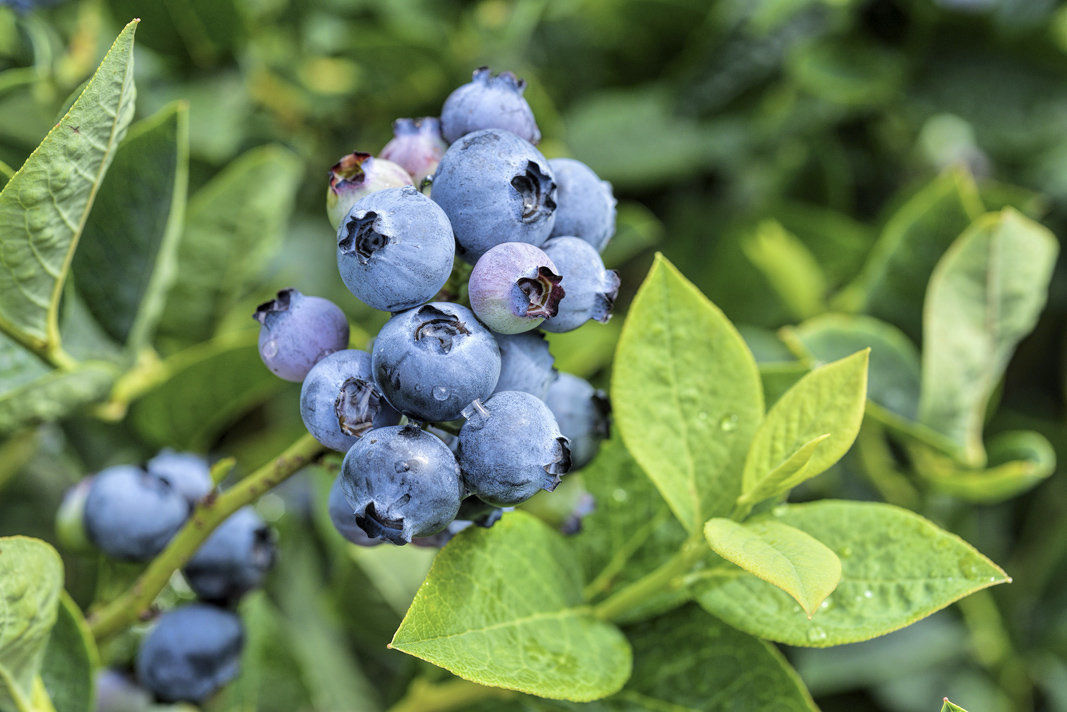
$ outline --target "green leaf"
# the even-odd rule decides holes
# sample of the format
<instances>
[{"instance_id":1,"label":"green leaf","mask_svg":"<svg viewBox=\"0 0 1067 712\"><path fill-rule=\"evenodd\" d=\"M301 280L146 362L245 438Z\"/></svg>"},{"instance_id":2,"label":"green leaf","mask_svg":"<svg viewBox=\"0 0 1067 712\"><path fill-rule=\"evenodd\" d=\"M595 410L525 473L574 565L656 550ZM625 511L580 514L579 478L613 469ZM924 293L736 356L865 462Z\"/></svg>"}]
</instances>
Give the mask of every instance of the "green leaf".
<instances>
[{"instance_id":1,"label":"green leaf","mask_svg":"<svg viewBox=\"0 0 1067 712\"><path fill-rule=\"evenodd\" d=\"M555 358L555 367L559 370L588 379L610 365L621 328L622 320L614 319L606 324L590 325L588 329L574 330L569 332L545 334Z\"/></svg>"},{"instance_id":2,"label":"green leaf","mask_svg":"<svg viewBox=\"0 0 1067 712\"><path fill-rule=\"evenodd\" d=\"M30 709L50 633L57 620L57 611L63 583L63 564L57 552L45 542L27 537L16 536L0 538L0 607L3 611L0 621L0 708L23 711Z\"/></svg>"},{"instance_id":3,"label":"green leaf","mask_svg":"<svg viewBox=\"0 0 1067 712\"><path fill-rule=\"evenodd\" d=\"M80 609L66 592L62 592L55 626L52 630L46 649L40 676L55 708L64 712L91 712L94 708L94 672L100 663L95 641Z\"/></svg>"},{"instance_id":4,"label":"green leaf","mask_svg":"<svg viewBox=\"0 0 1067 712\"><path fill-rule=\"evenodd\" d=\"M596 458L581 473L582 481L594 499L595 507L582 521L581 530L573 539L586 573L586 598L593 598L611 593L653 571L678 550L686 539L686 532L672 515L669 507L647 476L615 436L603 444ZM665 592L639 606L627 616L626 621L638 620L662 612L687 599L689 594L682 588Z\"/></svg>"},{"instance_id":5,"label":"green leaf","mask_svg":"<svg viewBox=\"0 0 1067 712\"><path fill-rule=\"evenodd\" d=\"M762 387L767 405L772 406L791 388L804 376L809 373L810 368L801 361L792 361L760 364L759 369Z\"/></svg>"},{"instance_id":6,"label":"green leaf","mask_svg":"<svg viewBox=\"0 0 1067 712\"><path fill-rule=\"evenodd\" d=\"M1045 304L1049 283L1058 250L1056 239L1048 230L1010 208L978 219L952 246L934 270L926 295L921 395L919 414L920 422L949 438L956 446L955 454L964 464L979 467L987 461L982 442L982 427L988 402L1001 377L1018 342L1032 330Z\"/></svg>"},{"instance_id":7,"label":"green leaf","mask_svg":"<svg viewBox=\"0 0 1067 712\"><path fill-rule=\"evenodd\" d=\"M233 332L174 354L160 364L159 382L131 406L130 421L142 436L155 444L197 450L206 449L219 431L254 406L286 388L286 384L269 372L260 360L256 346L257 332L249 331Z\"/></svg>"},{"instance_id":8,"label":"green leaf","mask_svg":"<svg viewBox=\"0 0 1067 712\"><path fill-rule=\"evenodd\" d=\"M787 490L804 480L823 472L839 460L852 445L862 421L866 396L867 367L869 351L865 350L818 368L801 378L772 408L754 436L744 465L742 500L747 503L756 503ZM812 452L806 462L800 462L806 450ZM821 444L812 442L829 434Z\"/></svg>"},{"instance_id":9,"label":"green leaf","mask_svg":"<svg viewBox=\"0 0 1067 712\"><path fill-rule=\"evenodd\" d=\"M71 370L56 370L47 372L0 394L0 436L23 426L55 421L80 407L104 399L118 374L112 365L99 362L86 362Z\"/></svg>"},{"instance_id":10,"label":"green leaf","mask_svg":"<svg viewBox=\"0 0 1067 712\"><path fill-rule=\"evenodd\" d=\"M247 292L282 240L303 168L297 156L279 145L269 145L246 152L190 198L185 231L179 245L176 270L182 277L170 289L160 325L161 333L180 344L195 343L211 337L220 318Z\"/></svg>"},{"instance_id":11,"label":"green leaf","mask_svg":"<svg viewBox=\"0 0 1067 712\"><path fill-rule=\"evenodd\" d=\"M843 358L865 348L871 348L868 376L868 399L881 407L911 421L917 419L920 384L920 356L914 344L898 329L887 323L866 315L825 314L806 321L797 326L783 329L782 336L798 355L826 363Z\"/></svg>"},{"instance_id":12,"label":"green leaf","mask_svg":"<svg viewBox=\"0 0 1067 712\"><path fill-rule=\"evenodd\" d=\"M595 700L618 691L630 675L632 658L629 646L618 628L595 619L583 604L580 564L561 536L533 517L518 510L507 514L491 529L470 528L460 533L438 556L389 646L443 667L461 677L483 685L513 689L544 697L581 701Z\"/></svg>"},{"instance_id":13,"label":"green leaf","mask_svg":"<svg viewBox=\"0 0 1067 712\"><path fill-rule=\"evenodd\" d=\"M1056 453L1049 441L1037 432L1023 431L999 434L990 444L990 459L997 463L986 468L970 469L961 466L952 459L931 448L916 443L909 450L916 470L935 490L969 502L988 504L1001 502L1016 496L1032 488L1053 474L1056 468Z\"/></svg>"},{"instance_id":14,"label":"green leaf","mask_svg":"<svg viewBox=\"0 0 1067 712\"><path fill-rule=\"evenodd\" d=\"M975 591L1010 580L1003 571L967 543L912 512L886 504L825 500L813 503L777 506L773 511L774 520L806 532L837 553L842 565L842 579L835 592L825 601L814 621L807 618L798 604L784 592L748 573L709 576L695 591L696 600L707 610L734 627L753 635L791 645L821 647L867 640L902 628Z\"/></svg>"},{"instance_id":15,"label":"green leaf","mask_svg":"<svg viewBox=\"0 0 1067 712\"><path fill-rule=\"evenodd\" d=\"M795 318L804 319L819 313L825 309L823 300L827 290L826 279L819 264L803 242L787 231L776 220L765 220L758 225L752 235L741 244L747 257L763 274Z\"/></svg>"},{"instance_id":16,"label":"green leaf","mask_svg":"<svg viewBox=\"0 0 1067 712\"><path fill-rule=\"evenodd\" d=\"M657 255L651 270L638 291L625 322L615 355L611 394L617 426L627 448L655 484L678 518L689 532L699 532L708 517L727 514L741 490L740 471L749 442L763 415L763 401L759 372L750 351L728 319L662 255Z\"/></svg>"},{"instance_id":17,"label":"green leaf","mask_svg":"<svg viewBox=\"0 0 1067 712\"><path fill-rule=\"evenodd\" d=\"M385 601L395 611L398 618L404 615L418 589L429 571L436 554L435 549L413 546L396 547L392 546L365 547L346 543L345 547L347 555L366 575Z\"/></svg>"},{"instance_id":18,"label":"green leaf","mask_svg":"<svg viewBox=\"0 0 1067 712\"><path fill-rule=\"evenodd\" d=\"M937 262L948 247L982 211L977 189L972 178L963 170L954 170L941 175L914 195L890 217L870 254L861 277L850 290L858 297L859 307L871 315L897 326L916 343L922 335L923 302L922 285L927 284Z\"/></svg>"},{"instance_id":19,"label":"green leaf","mask_svg":"<svg viewBox=\"0 0 1067 712\"><path fill-rule=\"evenodd\" d=\"M75 249L98 189L134 111L133 54L134 35L137 19L125 26L78 99L0 192L0 247L4 256L0 264L0 329L34 349L57 349L59 344L58 313L60 298Z\"/></svg>"},{"instance_id":20,"label":"green leaf","mask_svg":"<svg viewBox=\"0 0 1067 712\"><path fill-rule=\"evenodd\" d=\"M943 698L943 705L940 712L968 712L965 709L951 702L948 698Z\"/></svg>"},{"instance_id":21,"label":"green leaf","mask_svg":"<svg viewBox=\"0 0 1067 712\"><path fill-rule=\"evenodd\" d=\"M799 603L810 619L814 616L820 604L834 591L841 579L841 563L836 554L814 538L799 530L772 520L754 520L742 524L726 518L714 518L705 523L704 534L712 550L727 560L763 580L783 590Z\"/></svg>"},{"instance_id":22,"label":"green leaf","mask_svg":"<svg viewBox=\"0 0 1067 712\"><path fill-rule=\"evenodd\" d=\"M184 103L177 102L133 126L115 154L114 161L96 199L97 208L90 215L73 267L76 285L92 315L112 338L137 350L146 345L160 316L166 291L175 275L174 261L183 223L188 175L188 109Z\"/></svg>"}]
</instances>

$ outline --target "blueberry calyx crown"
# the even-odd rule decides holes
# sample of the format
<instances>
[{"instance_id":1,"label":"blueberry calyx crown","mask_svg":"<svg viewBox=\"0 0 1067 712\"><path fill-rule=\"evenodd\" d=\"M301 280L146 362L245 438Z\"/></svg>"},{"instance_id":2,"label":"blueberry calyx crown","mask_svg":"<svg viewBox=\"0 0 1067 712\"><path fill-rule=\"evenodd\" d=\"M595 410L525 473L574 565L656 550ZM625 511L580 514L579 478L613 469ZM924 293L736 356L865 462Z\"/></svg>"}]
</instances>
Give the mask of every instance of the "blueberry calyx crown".
<instances>
[{"instance_id":1,"label":"blueberry calyx crown","mask_svg":"<svg viewBox=\"0 0 1067 712\"><path fill-rule=\"evenodd\" d=\"M294 297L303 296L296 289L290 288L279 290L275 299L260 304L256 309L252 317L262 325L266 325L269 317L273 314L287 311L290 307Z\"/></svg>"},{"instance_id":2,"label":"blueberry calyx crown","mask_svg":"<svg viewBox=\"0 0 1067 712\"><path fill-rule=\"evenodd\" d=\"M420 322L414 331L414 339L418 345L441 354L446 354L450 352L457 337L470 335L471 331L456 315L445 311L431 305L425 305L419 309L416 315Z\"/></svg>"},{"instance_id":3,"label":"blueberry calyx crown","mask_svg":"<svg viewBox=\"0 0 1067 712\"><path fill-rule=\"evenodd\" d=\"M367 264L373 254L390 243L392 239L378 230L379 216L375 211L363 211L356 214L345 223L345 235L338 242L338 246L344 254L356 253L361 264Z\"/></svg>"},{"instance_id":4,"label":"blueberry calyx crown","mask_svg":"<svg viewBox=\"0 0 1067 712\"><path fill-rule=\"evenodd\" d=\"M555 211L557 206L555 200L556 184L542 169L537 162L530 160L527 164L524 172L516 175L510 181L513 188L518 192L522 199L522 221L526 223L532 223L547 217Z\"/></svg>"},{"instance_id":5,"label":"blueberry calyx crown","mask_svg":"<svg viewBox=\"0 0 1067 712\"><path fill-rule=\"evenodd\" d=\"M374 502L369 502L365 508L363 514L355 513L356 524L370 537L384 539L398 545L403 545L410 542L410 537L404 533L405 521L403 517L397 518L390 517L378 511Z\"/></svg>"},{"instance_id":6,"label":"blueberry calyx crown","mask_svg":"<svg viewBox=\"0 0 1067 712\"><path fill-rule=\"evenodd\" d=\"M595 435L602 440L606 440L610 438L611 430L611 415L612 411L610 399L604 391L596 389L591 397L592 404L596 412L600 417L597 420L594 429Z\"/></svg>"},{"instance_id":7,"label":"blueberry calyx crown","mask_svg":"<svg viewBox=\"0 0 1067 712\"><path fill-rule=\"evenodd\" d=\"M374 419L380 411L382 398L376 387L369 381L359 378L349 378L341 386L335 402L335 412L340 430L347 435L356 436L361 436L371 428Z\"/></svg>"},{"instance_id":8,"label":"blueberry calyx crown","mask_svg":"<svg viewBox=\"0 0 1067 712\"><path fill-rule=\"evenodd\" d=\"M567 474L571 470L572 462L569 441L565 436L556 437L557 446L553 461L543 466L544 470L549 477L547 484L543 485L544 490L551 492L561 483L563 475Z\"/></svg>"},{"instance_id":9,"label":"blueberry calyx crown","mask_svg":"<svg viewBox=\"0 0 1067 712\"><path fill-rule=\"evenodd\" d=\"M525 277L519 278L515 283L527 300L527 305L523 315L532 318L549 318L557 315L560 301L565 295L565 291L560 285L562 277L545 266L538 266L537 271L537 276L533 278Z\"/></svg>"},{"instance_id":10,"label":"blueberry calyx crown","mask_svg":"<svg viewBox=\"0 0 1067 712\"><path fill-rule=\"evenodd\" d=\"M372 158L372 154L361 152L354 152L344 156L329 169L329 188L335 194L339 194L346 185L363 183L366 177L366 172L363 168L363 163Z\"/></svg>"},{"instance_id":11,"label":"blueberry calyx crown","mask_svg":"<svg viewBox=\"0 0 1067 712\"><path fill-rule=\"evenodd\" d=\"M494 75L486 65L475 70L472 75L473 81L489 85L499 85L504 86L516 92L521 95L524 91L527 85L525 80L517 77L513 72L507 71L503 71Z\"/></svg>"},{"instance_id":12,"label":"blueberry calyx crown","mask_svg":"<svg viewBox=\"0 0 1067 712\"><path fill-rule=\"evenodd\" d=\"M618 273L614 270L607 270L605 274L603 288L604 290L596 296L596 300L592 314L592 318L601 323L606 323L610 320L620 285L620 279Z\"/></svg>"}]
</instances>

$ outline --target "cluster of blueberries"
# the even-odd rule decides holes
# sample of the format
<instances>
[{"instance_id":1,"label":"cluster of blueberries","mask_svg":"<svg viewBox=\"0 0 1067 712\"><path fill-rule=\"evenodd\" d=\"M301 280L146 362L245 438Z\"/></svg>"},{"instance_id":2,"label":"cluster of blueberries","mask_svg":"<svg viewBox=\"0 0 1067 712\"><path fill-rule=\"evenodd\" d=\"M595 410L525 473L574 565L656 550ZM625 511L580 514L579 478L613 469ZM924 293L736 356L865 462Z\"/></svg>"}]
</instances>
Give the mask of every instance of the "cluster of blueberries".
<instances>
[{"instance_id":1,"label":"cluster of blueberries","mask_svg":"<svg viewBox=\"0 0 1067 712\"><path fill-rule=\"evenodd\" d=\"M236 675L244 639L242 624L234 609L241 596L260 585L276 556L272 531L251 507L244 507L227 518L203 543L183 569L184 578L199 600L195 603L179 606L163 614L143 641L136 658L136 676L142 687L163 702L201 702ZM142 467L133 465L113 466L83 480L68 494L59 518L78 522L88 540L109 556L123 561L144 562L160 553L191 516L197 503L213 495L215 489L206 459L198 455L164 450ZM121 672L107 671L100 689L104 697L123 679Z\"/></svg>"},{"instance_id":2,"label":"cluster of blueberries","mask_svg":"<svg viewBox=\"0 0 1067 712\"><path fill-rule=\"evenodd\" d=\"M361 152L348 155L330 169L326 211L337 232L337 263L343 283L361 302L392 315L366 351L348 348L349 325L341 309L328 300L287 289L257 309L261 360L279 377L302 383L300 409L306 428L322 445L346 454L330 499L330 515L341 535L356 544L439 544L469 524L492 525L501 512L559 484L563 475L591 461L608 427L607 399L582 378L556 371L544 332L571 332L591 320L608 321L619 285L618 274L605 268L600 254L615 231L615 202L610 185L579 161L563 158L547 160L535 147L541 136L523 92L526 84L507 72L495 75L483 68L447 98L440 118L398 119L393 138L376 157Z\"/></svg>"}]
</instances>

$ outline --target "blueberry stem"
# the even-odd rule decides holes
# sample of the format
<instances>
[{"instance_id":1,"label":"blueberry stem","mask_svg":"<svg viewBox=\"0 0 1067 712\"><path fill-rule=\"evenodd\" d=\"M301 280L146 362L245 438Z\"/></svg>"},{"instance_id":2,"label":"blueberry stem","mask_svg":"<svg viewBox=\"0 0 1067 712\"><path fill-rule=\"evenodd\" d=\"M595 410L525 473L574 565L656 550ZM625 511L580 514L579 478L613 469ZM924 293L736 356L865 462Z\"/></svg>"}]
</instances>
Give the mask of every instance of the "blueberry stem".
<instances>
[{"instance_id":1,"label":"blueberry stem","mask_svg":"<svg viewBox=\"0 0 1067 712\"><path fill-rule=\"evenodd\" d=\"M387 712L445 712L468 709L472 703L488 699L513 697L517 694L513 691L482 686L462 679L452 679L436 684L423 678L416 678L409 687L404 697L391 707Z\"/></svg>"},{"instance_id":2,"label":"blueberry stem","mask_svg":"<svg viewBox=\"0 0 1067 712\"><path fill-rule=\"evenodd\" d=\"M120 632L140 619L149 609L156 596L166 585L176 571L188 561L217 526L239 509L253 501L323 454L327 450L310 435L304 435L271 462L260 468L217 496L209 496L199 503L184 526L127 590L109 603L91 612L88 622L94 637L100 642Z\"/></svg>"},{"instance_id":3,"label":"blueberry stem","mask_svg":"<svg viewBox=\"0 0 1067 712\"><path fill-rule=\"evenodd\" d=\"M593 614L598 618L605 621L616 622L624 619L628 613L655 596L672 591L685 585L685 576L697 564L712 552L699 534L688 539L676 553L662 565L643 577L621 589L593 607Z\"/></svg>"}]
</instances>

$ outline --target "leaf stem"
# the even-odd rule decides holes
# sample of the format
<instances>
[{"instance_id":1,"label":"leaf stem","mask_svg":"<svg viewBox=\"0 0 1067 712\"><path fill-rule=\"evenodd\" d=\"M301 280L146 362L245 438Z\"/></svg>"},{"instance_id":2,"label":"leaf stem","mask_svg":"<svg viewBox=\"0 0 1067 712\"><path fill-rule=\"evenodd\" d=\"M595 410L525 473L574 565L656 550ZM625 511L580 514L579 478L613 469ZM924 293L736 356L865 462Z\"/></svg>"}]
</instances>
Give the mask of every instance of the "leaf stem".
<instances>
[{"instance_id":1,"label":"leaf stem","mask_svg":"<svg viewBox=\"0 0 1067 712\"><path fill-rule=\"evenodd\" d=\"M467 709L471 703L493 698L506 698L516 695L514 691L483 686L458 678L435 684L423 678L417 678L411 684L405 696L389 708L388 712L445 712Z\"/></svg>"},{"instance_id":2,"label":"leaf stem","mask_svg":"<svg viewBox=\"0 0 1067 712\"><path fill-rule=\"evenodd\" d=\"M693 566L710 553L709 548L700 535L693 535L682 546L679 551L658 568L595 605L592 613L602 620L615 622L620 620L633 609L655 596L675 589L683 585L682 575L689 573Z\"/></svg>"},{"instance_id":3,"label":"leaf stem","mask_svg":"<svg viewBox=\"0 0 1067 712\"><path fill-rule=\"evenodd\" d=\"M100 642L117 633L141 618L173 575L196 551L213 530L235 511L253 501L320 456L326 449L309 435L305 435L295 442L273 461L263 466L221 494L208 497L198 504L187 523L126 591L106 605L92 612L89 618L90 627L96 640Z\"/></svg>"}]
</instances>

